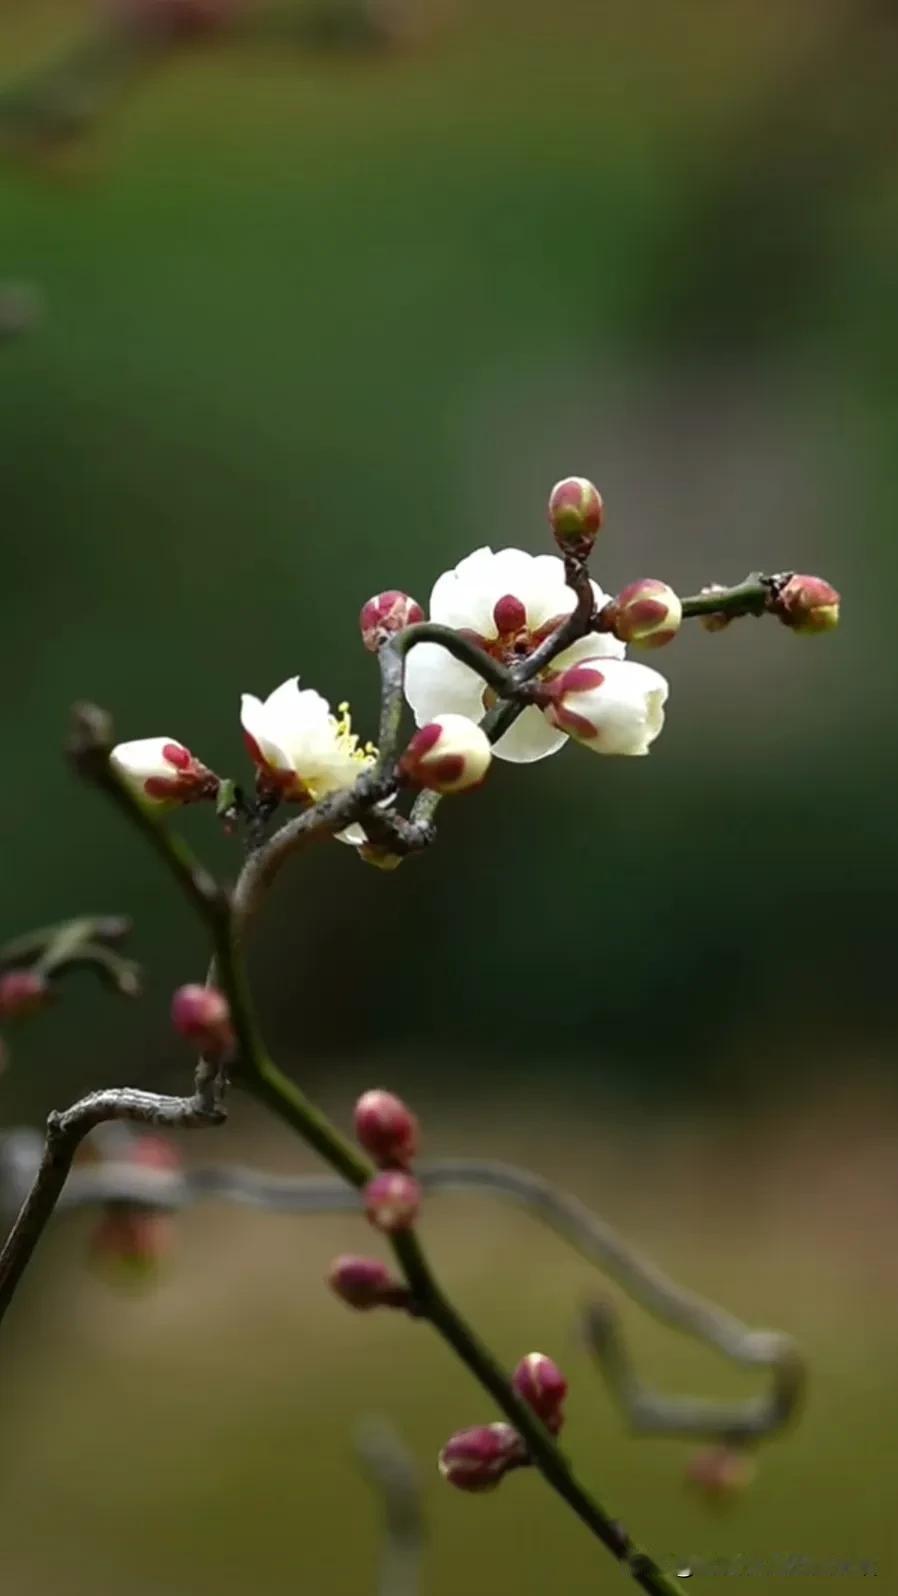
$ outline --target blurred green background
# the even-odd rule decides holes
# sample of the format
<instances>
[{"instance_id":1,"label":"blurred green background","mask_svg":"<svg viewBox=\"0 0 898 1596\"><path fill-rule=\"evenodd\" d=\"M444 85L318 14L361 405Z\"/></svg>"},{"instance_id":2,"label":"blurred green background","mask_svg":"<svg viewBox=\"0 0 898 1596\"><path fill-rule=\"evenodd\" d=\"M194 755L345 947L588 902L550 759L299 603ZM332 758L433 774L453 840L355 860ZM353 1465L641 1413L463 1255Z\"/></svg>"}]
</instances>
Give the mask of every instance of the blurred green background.
<instances>
[{"instance_id":1,"label":"blurred green background","mask_svg":"<svg viewBox=\"0 0 898 1596\"><path fill-rule=\"evenodd\" d=\"M713 637L694 625L658 660L672 683L667 728L649 761L592 760L574 747L532 769L496 768L479 798L443 806L439 847L386 877L334 845L302 860L280 886L251 954L259 1000L277 1056L345 1120L355 1092L378 1080L423 1101L433 1151L492 1151L532 1163L598 1203L693 1284L803 1338L815 1361L811 1408L734 1519L706 1522L682 1494L677 1447L628 1444L570 1336L571 1310L589 1275L519 1220L453 1199L432 1220L445 1272L508 1360L541 1341L577 1371L571 1450L658 1548L870 1555L890 1579L895 1320L893 919L897 876L892 585L896 572L898 153L894 104L898 25L891 3L709 3L427 3L389 49L348 52L258 30L181 50L101 110L87 138L39 156L11 144L0 178L0 281L31 285L43 310L32 330L2 345L3 934L86 909L133 913L148 980L139 1006L113 1003L81 984L18 1043L0 1109L13 1125L102 1082L183 1083L188 1063L167 1035L167 993L205 968L203 939L133 837L66 773L60 754L69 702L87 695L111 707L121 736L180 737L217 769L245 776L236 705L297 672L374 729L377 673L357 640L356 610L372 591L399 585L425 601L435 576L480 543L549 549L543 503L556 477L583 472L601 484L608 515L594 570L607 589L654 574L685 592L759 568L820 571L846 595L841 632L813 643L749 621ZM15 1596L373 1590L374 1514L352 1463L351 1428L360 1410L391 1412L425 1461L452 1427L491 1415L424 1332L340 1314L317 1284L332 1251L361 1245L356 1223L304 1224L215 1211L182 1221L182 1250L158 1296L124 1305L80 1274L74 1222L62 1226L30 1279L8 1336L19 1360L5 1428L1 1543ZM428 1592L598 1592L624 1583L537 1483L522 1478L483 1503L434 1490ZM93 15L77 0L3 0L0 59L12 89L78 44ZM298 1168L303 1157L238 1107L220 1148ZM662 1378L711 1385L717 1370L648 1331L645 1353ZM188 814L184 829L222 873L238 860L206 814Z\"/></svg>"}]
</instances>

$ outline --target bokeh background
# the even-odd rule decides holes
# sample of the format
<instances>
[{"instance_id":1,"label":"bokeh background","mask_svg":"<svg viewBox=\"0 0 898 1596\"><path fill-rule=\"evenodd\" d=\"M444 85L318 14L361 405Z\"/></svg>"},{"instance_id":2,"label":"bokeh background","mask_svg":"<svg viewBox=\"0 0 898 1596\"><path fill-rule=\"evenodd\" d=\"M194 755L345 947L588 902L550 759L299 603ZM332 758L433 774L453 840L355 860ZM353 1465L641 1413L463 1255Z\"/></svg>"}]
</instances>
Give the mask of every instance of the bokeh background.
<instances>
[{"instance_id":1,"label":"bokeh background","mask_svg":"<svg viewBox=\"0 0 898 1596\"><path fill-rule=\"evenodd\" d=\"M629 1440L571 1327L594 1276L519 1215L475 1199L435 1199L425 1225L443 1275L507 1361L539 1345L570 1369L570 1451L639 1535L663 1553L872 1558L893 1583L896 1296L894 925L898 862L893 735L898 215L898 18L885 0L620 5L613 0L423 0L405 12L281 4L130 70L82 0L2 0L0 19L2 505L3 935L86 909L133 913L146 991L132 1006L80 984L20 1039L0 1091L3 1123L31 1122L90 1086L123 1081L178 1088L190 1065L167 1033L168 992L205 969L202 936L133 837L67 774L60 753L69 702L88 695L112 708L121 736L175 735L221 770L245 775L236 704L297 672L374 727L377 675L356 636L357 607L372 591L399 585L425 600L435 576L480 543L549 549L543 503L556 477L578 471L600 483L608 511L595 572L610 591L643 574L688 591L759 568L819 570L846 595L841 632L811 643L751 620L714 637L691 625L660 661L671 682L668 727L648 761L601 761L573 748L533 769L497 768L479 797L442 808L440 845L390 876L363 867L347 848L323 847L284 876L251 954L258 998L276 1055L344 1122L365 1085L401 1088L422 1108L430 1152L493 1154L528 1163L579 1193L690 1284L802 1340L813 1374L802 1424L766 1453L753 1491L722 1518L683 1489L684 1445ZM59 1221L6 1327L0 1530L5 1588L19 1596L200 1596L301 1589L330 1596L376 1590L377 1510L352 1456L358 1417L386 1413L421 1459L431 1533L427 1595L617 1591L626 1583L553 1497L523 1475L481 1501L435 1483L432 1458L451 1428L492 1417L477 1391L419 1327L348 1315L319 1285L330 1256L364 1244L356 1220L297 1221L211 1208L178 1221L177 1246L153 1292L123 1296L85 1269L89 1222ZM626 1322L648 1371L667 1388L747 1392L748 1382L629 1311ZM228 1130L183 1153L312 1169L304 1152L239 1102ZM218 870L236 869L235 846L194 813L184 827Z\"/></svg>"}]
</instances>

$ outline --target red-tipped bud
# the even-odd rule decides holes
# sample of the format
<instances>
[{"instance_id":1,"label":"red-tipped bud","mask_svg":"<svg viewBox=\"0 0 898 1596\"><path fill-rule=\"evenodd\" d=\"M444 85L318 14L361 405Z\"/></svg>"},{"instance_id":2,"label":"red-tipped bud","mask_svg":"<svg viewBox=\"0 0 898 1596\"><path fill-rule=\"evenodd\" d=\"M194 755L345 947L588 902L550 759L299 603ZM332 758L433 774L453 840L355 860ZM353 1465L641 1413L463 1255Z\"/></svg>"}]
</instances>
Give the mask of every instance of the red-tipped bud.
<instances>
[{"instance_id":1,"label":"red-tipped bud","mask_svg":"<svg viewBox=\"0 0 898 1596\"><path fill-rule=\"evenodd\" d=\"M383 1232L391 1234L410 1229L418 1216L422 1194L419 1182L410 1175L401 1171L385 1171L372 1179L365 1188L363 1194L366 1213L372 1225Z\"/></svg>"},{"instance_id":2,"label":"red-tipped bud","mask_svg":"<svg viewBox=\"0 0 898 1596\"><path fill-rule=\"evenodd\" d=\"M110 0L111 8L127 26L148 34L179 39L197 37L214 33L226 26L236 12L242 0Z\"/></svg>"},{"instance_id":3,"label":"red-tipped bud","mask_svg":"<svg viewBox=\"0 0 898 1596\"><path fill-rule=\"evenodd\" d=\"M502 1421L461 1431L452 1436L440 1452L438 1462L439 1471L446 1481L459 1489L471 1492L482 1492L494 1489L509 1470L521 1466L527 1461L526 1449L519 1435L511 1426Z\"/></svg>"},{"instance_id":4,"label":"red-tipped bud","mask_svg":"<svg viewBox=\"0 0 898 1596\"><path fill-rule=\"evenodd\" d=\"M172 1023L179 1034L196 1045L203 1052L212 1057L220 1056L233 1045L229 1006L224 994L215 988L192 983L181 987L174 993L171 1006Z\"/></svg>"},{"instance_id":5,"label":"red-tipped bud","mask_svg":"<svg viewBox=\"0 0 898 1596\"><path fill-rule=\"evenodd\" d=\"M564 554L584 559L589 555L603 521L603 502L599 491L590 480L579 477L569 477L557 483L551 493L548 506L548 516L557 544Z\"/></svg>"},{"instance_id":6,"label":"red-tipped bud","mask_svg":"<svg viewBox=\"0 0 898 1596\"><path fill-rule=\"evenodd\" d=\"M481 785L491 764L492 750L487 736L475 722L462 715L447 713L436 717L413 736L399 762L400 773L410 783L444 794L455 793Z\"/></svg>"},{"instance_id":7,"label":"red-tipped bud","mask_svg":"<svg viewBox=\"0 0 898 1596\"><path fill-rule=\"evenodd\" d=\"M829 583L815 576L796 574L791 577L779 594L773 607L783 624L799 634L814 635L832 630L839 624L840 595Z\"/></svg>"},{"instance_id":8,"label":"red-tipped bud","mask_svg":"<svg viewBox=\"0 0 898 1596\"><path fill-rule=\"evenodd\" d=\"M518 1394L539 1417L552 1434L558 1434L564 1421L563 1406L569 1388L562 1372L552 1359L536 1351L524 1357L517 1366L511 1382Z\"/></svg>"},{"instance_id":9,"label":"red-tipped bud","mask_svg":"<svg viewBox=\"0 0 898 1596\"><path fill-rule=\"evenodd\" d=\"M369 599L362 607L359 618L362 641L367 650L376 653L389 638L411 625L424 621L424 612L421 606L410 596L398 590L388 590Z\"/></svg>"},{"instance_id":10,"label":"red-tipped bud","mask_svg":"<svg viewBox=\"0 0 898 1596\"><path fill-rule=\"evenodd\" d=\"M110 753L110 764L121 781L148 807L164 810L183 804L216 799L220 785L219 778L204 765L182 744L174 739L165 737L153 737L117 744Z\"/></svg>"},{"instance_id":11,"label":"red-tipped bud","mask_svg":"<svg viewBox=\"0 0 898 1596\"><path fill-rule=\"evenodd\" d=\"M16 1020L28 1017L44 1007L51 997L51 989L45 977L33 969L22 968L9 970L0 977L0 1020Z\"/></svg>"},{"instance_id":12,"label":"red-tipped bud","mask_svg":"<svg viewBox=\"0 0 898 1596\"><path fill-rule=\"evenodd\" d=\"M671 642L676 635L682 622L682 606L678 595L666 583L653 579L644 579L626 586L603 614L603 621L620 641L647 648L656 648Z\"/></svg>"},{"instance_id":13,"label":"red-tipped bud","mask_svg":"<svg viewBox=\"0 0 898 1596\"><path fill-rule=\"evenodd\" d=\"M345 1255L335 1259L328 1272L327 1280L332 1291L347 1305L358 1311L366 1311L383 1306L398 1308L408 1307L410 1297L408 1288L395 1278L383 1263L375 1259Z\"/></svg>"},{"instance_id":14,"label":"red-tipped bud","mask_svg":"<svg viewBox=\"0 0 898 1596\"><path fill-rule=\"evenodd\" d=\"M356 1104L354 1120L356 1135L360 1144L376 1163L385 1168L408 1165L417 1153L419 1138L419 1127L417 1119L402 1100L384 1089L374 1089L365 1093Z\"/></svg>"},{"instance_id":15,"label":"red-tipped bud","mask_svg":"<svg viewBox=\"0 0 898 1596\"><path fill-rule=\"evenodd\" d=\"M713 1505L722 1505L747 1489L755 1477L756 1467L754 1459L744 1452L726 1445L721 1445L704 1449L695 1454L686 1465L685 1475L687 1483L698 1491Z\"/></svg>"},{"instance_id":16,"label":"red-tipped bud","mask_svg":"<svg viewBox=\"0 0 898 1596\"><path fill-rule=\"evenodd\" d=\"M171 1249L174 1233L170 1216L124 1204L119 1206L111 1206L94 1231L90 1247L92 1259L111 1276L134 1283L146 1283L155 1276Z\"/></svg>"}]
</instances>

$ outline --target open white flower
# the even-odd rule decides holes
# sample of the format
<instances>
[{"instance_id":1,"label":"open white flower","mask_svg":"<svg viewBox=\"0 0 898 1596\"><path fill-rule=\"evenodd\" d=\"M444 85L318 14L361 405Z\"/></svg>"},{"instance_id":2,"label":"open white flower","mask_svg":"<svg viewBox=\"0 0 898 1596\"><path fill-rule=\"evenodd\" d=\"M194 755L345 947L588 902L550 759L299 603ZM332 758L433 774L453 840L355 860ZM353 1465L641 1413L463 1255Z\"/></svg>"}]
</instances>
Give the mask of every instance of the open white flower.
<instances>
[{"instance_id":1,"label":"open white flower","mask_svg":"<svg viewBox=\"0 0 898 1596\"><path fill-rule=\"evenodd\" d=\"M586 637L560 657L555 666L566 660L565 667L548 682L548 690L552 695L545 709L545 715L553 724L598 754L644 756L663 727L668 684L659 672L640 663L597 657L592 650L593 638Z\"/></svg>"},{"instance_id":2,"label":"open white flower","mask_svg":"<svg viewBox=\"0 0 898 1596\"><path fill-rule=\"evenodd\" d=\"M241 699L241 721L247 748L260 774L263 784L289 801L313 803L329 795L350 788L363 771L373 765L377 753L371 744L361 745L352 728L348 704L341 704L334 715L327 700L313 689L300 689L297 676L284 682L263 701L248 693ZM368 839L360 826L354 825L337 834L340 840L358 846Z\"/></svg>"},{"instance_id":3,"label":"open white flower","mask_svg":"<svg viewBox=\"0 0 898 1596\"><path fill-rule=\"evenodd\" d=\"M526 658L574 608L577 599L566 583L562 558L548 555L534 556L514 548L494 552L488 546L473 553L438 579L431 594L430 619L465 633L505 664L515 664ZM420 644L410 651L406 666L406 695L420 727L444 713L460 714L479 722L489 704L488 689L474 670L456 660L437 644ZM562 748L569 734L549 719L538 706L529 706L496 744L493 751L498 758L521 763L536 761ZM608 633L590 636L591 656L622 660L625 646ZM565 667L570 650L553 663L553 670ZM608 597L593 583L598 606Z\"/></svg>"},{"instance_id":4,"label":"open white flower","mask_svg":"<svg viewBox=\"0 0 898 1596\"><path fill-rule=\"evenodd\" d=\"M328 701L313 689L299 690L299 678L290 678L262 701L250 693L242 695L241 720L248 751L266 783L288 800L316 802L330 794L352 786L360 773L374 763L375 751L369 744L360 748L358 737L352 730L348 705L340 704L337 716L332 713Z\"/></svg>"}]
</instances>

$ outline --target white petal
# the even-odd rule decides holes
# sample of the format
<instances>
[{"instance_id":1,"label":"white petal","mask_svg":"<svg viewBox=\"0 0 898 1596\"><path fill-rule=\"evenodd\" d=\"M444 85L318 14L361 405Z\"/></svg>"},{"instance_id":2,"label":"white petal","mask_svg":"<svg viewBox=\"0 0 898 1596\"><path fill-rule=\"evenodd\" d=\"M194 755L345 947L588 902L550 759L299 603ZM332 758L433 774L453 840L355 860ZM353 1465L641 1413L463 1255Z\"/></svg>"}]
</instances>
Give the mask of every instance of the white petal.
<instances>
[{"instance_id":1,"label":"white petal","mask_svg":"<svg viewBox=\"0 0 898 1596\"><path fill-rule=\"evenodd\" d=\"M625 645L609 633L590 633L571 645L553 660L550 669L554 671L562 671L575 664L582 663L589 659L605 659L624 660L626 651Z\"/></svg>"},{"instance_id":2,"label":"white petal","mask_svg":"<svg viewBox=\"0 0 898 1596\"><path fill-rule=\"evenodd\" d=\"M451 571L440 576L433 588L430 600L430 618L438 623L462 630L471 630L488 639L496 638L497 633L492 614L493 601L488 600L488 576L495 557L490 547L483 547L465 558Z\"/></svg>"},{"instance_id":3,"label":"white petal","mask_svg":"<svg viewBox=\"0 0 898 1596\"><path fill-rule=\"evenodd\" d=\"M576 597L572 589L566 585L563 562L558 556L544 555L530 558L527 580L527 588L524 600L527 609L528 625L532 631L540 630L553 620L568 615L575 607Z\"/></svg>"},{"instance_id":4,"label":"white petal","mask_svg":"<svg viewBox=\"0 0 898 1596\"><path fill-rule=\"evenodd\" d=\"M578 739L585 746L599 753L622 756L644 756L662 729L664 722L664 707L669 691L667 680L652 668L635 662L608 660L602 664L603 681L601 686L570 695L570 708L576 713L582 713L596 727L598 735L591 739Z\"/></svg>"},{"instance_id":5,"label":"white petal","mask_svg":"<svg viewBox=\"0 0 898 1596\"><path fill-rule=\"evenodd\" d=\"M484 682L472 669L458 661L439 645L424 642L410 650L406 663L405 693L419 727L443 713L456 713L478 722L484 713Z\"/></svg>"},{"instance_id":6,"label":"white petal","mask_svg":"<svg viewBox=\"0 0 898 1596\"><path fill-rule=\"evenodd\" d=\"M511 727L496 743L493 750L496 757L514 763L529 763L537 761L559 750L567 740L567 734L550 724L541 711L536 706L528 706Z\"/></svg>"},{"instance_id":7,"label":"white petal","mask_svg":"<svg viewBox=\"0 0 898 1596\"><path fill-rule=\"evenodd\" d=\"M292 768L287 752L270 738L268 731L268 722L266 714L266 707L254 694L243 694L241 698L241 726L258 748L263 759L272 769L287 770Z\"/></svg>"},{"instance_id":8,"label":"white petal","mask_svg":"<svg viewBox=\"0 0 898 1596\"><path fill-rule=\"evenodd\" d=\"M111 754L111 761L123 775L140 782L153 777L172 779L177 776L177 769L165 760L163 751L167 746L182 747L174 738L156 737L130 741L116 745Z\"/></svg>"}]
</instances>

